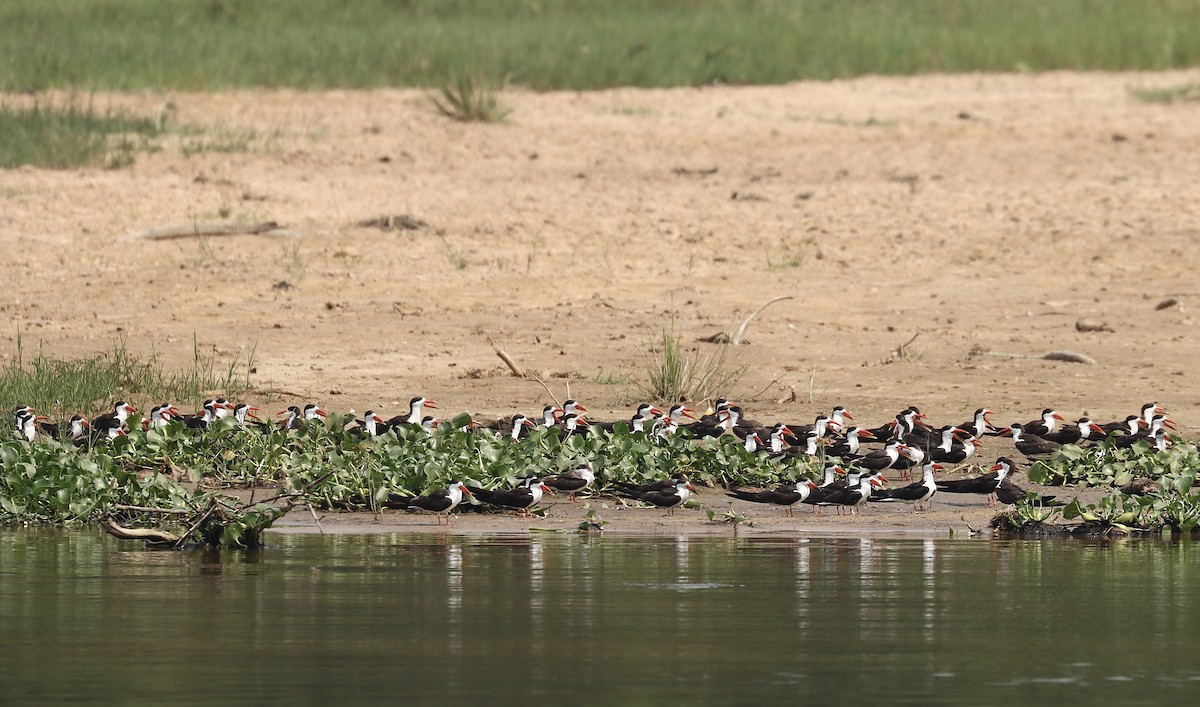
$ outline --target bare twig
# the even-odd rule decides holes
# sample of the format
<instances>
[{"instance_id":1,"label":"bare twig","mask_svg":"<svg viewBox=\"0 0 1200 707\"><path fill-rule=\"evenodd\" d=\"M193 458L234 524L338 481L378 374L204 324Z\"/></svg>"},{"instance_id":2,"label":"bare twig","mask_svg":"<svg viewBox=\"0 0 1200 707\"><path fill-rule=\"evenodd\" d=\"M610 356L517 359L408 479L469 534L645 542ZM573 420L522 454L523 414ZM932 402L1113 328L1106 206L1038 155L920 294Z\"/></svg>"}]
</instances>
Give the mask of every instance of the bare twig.
<instances>
[{"instance_id":1,"label":"bare twig","mask_svg":"<svg viewBox=\"0 0 1200 707\"><path fill-rule=\"evenodd\" d=\"M322 526L320 521L315 512L310 502L307 507L320 533L320 534L324 535L325 533Z\"/></svg>"},{"instance_id":2,"label":"bare twig","mask_svg":"<svg viewBox=\"0 0 1200 707\"><path fill-rule=\"evenodd\" d=\"M561 408L562 405L548 386L539 378L535 377L531 377L526 380L531 380L541 385L554 402L556 406Z\"/></svg>"},{"instance_id":3,"label":"bare twig","mask_svg":"<svg viewBox=\"0 0 1200 707\"><path fill-rule=\"evenodd\" d=\"M178 514L188 514L194 512L187 509L175 509L161 508L115 504L114 509L118 510L145 513Z\"/></svg>"},{"instance_id":4,"label":"bare twig","mask_svg":"<svg viewBox=\"0 0 1200 707\"><path fill-rule=\"evenodd\" d=\"M308 493L308 491L323 482L337 471L337 469L331 469L330 471L311 481L299 490L283 494L279 494L269 500L272 502L284 499L290 499L302 497ZM247 509L254 504L243 504L238 510L239 512ZM289 510L296 504L291 502L286 509Z\"/></svg>"},{"instance_id":5,"label":"bare twig","mask_svg":"<svg viewBox=\"0 0 1200 707\"><path fill-rule=\"evenodd\" d=\"M893 351L893 356L896 358L907 358L907 349L923 332L923 330L918 330L910 339L902 344Z\"/></svg>"},{"instance_id":6,"label":"bare twig","mask_svg":"<svg viewBox=\"0 0 1200 707\"><path fill-rule=\"evenodd\" d=\"M749 398L747 400L754 400L767 391L768 389L779 381L779 378L775 378L760 390Z\"/></svg>"},{"instance_id":7,"label":"bare twig","mask_svg":"<svg viewBox=\"0 0 1200 707\"><path fill-rule=\"evenodd\" d=\"M755 317L770 305L780 301L794 299L795 295L794 287L792 293L774 298L766 302L759 307L746 318L732 338L730 343L735 346L741 344L743 336Z\"/></svg>"},{"instance_id":8,"label":"bare twig","mask_svg":"<svg viewBox=\"0 0 1200 707\"><path fill-rule=\"evenodd\" d=\"M174 544L176 548L181 547L187 540L200 526L205 521L216 511L219 506L218 501L214 498L209 507L191 526L185 533L176 540Z\"/></svg>"},{"instance_id":9,"label":"bare twig","mask_svg":"<svg viewBox=\"0 0 1200 707\"><path fill-rule=\"evenodd\" d=\"M256 223L239 223L235 222L217 223L199 223L138 231L126 235L126 239L165 240L211 236L256 235L295 237L296 233L282 229L275 220Z\"/></svg>"},{"instance_id":10,"label":"bare twig","mask_svg":"<svg viewBox=\"0 0 1200 707\"><path fill-rule=\"evenodd\" d=\"M508 353L501 348L489 337L487 341L491 346L497 355L508 367L515 377L523 378L527 378L526 374L523 370L512 358Z\"/></svg>"}]
</instances>

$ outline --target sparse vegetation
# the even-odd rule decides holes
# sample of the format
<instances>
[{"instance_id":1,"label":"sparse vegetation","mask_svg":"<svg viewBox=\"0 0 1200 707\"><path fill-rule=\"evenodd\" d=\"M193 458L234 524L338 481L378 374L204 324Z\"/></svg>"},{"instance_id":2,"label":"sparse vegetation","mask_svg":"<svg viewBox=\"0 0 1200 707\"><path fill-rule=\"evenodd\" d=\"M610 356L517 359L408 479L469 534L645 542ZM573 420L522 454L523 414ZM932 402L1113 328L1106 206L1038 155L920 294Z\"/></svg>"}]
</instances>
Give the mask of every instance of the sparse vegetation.
<instances>
[{"instance_id":1,"label":"sparse vegetation","mask_svg":"<svg viewBox=\"0 0 1200 707\"><path fill-rule=\"evenodd\" d=\"M29 404L48 415L67 416L76 413L94 414L103 411L116 399L146 397L159 401L167 400L198 405L202 399L217 392L231 398L249 389L249 372L253 365L253 351L244 362L238 356L225 366L218 363L216 350L203 351L197 342L193 341L193 361L189 368L169 371L156 355L145 360L129 351L123 339L115 342L110 351L88 358L68 360L52 359L39 353L26 361L19 336L17 354L0 373L0 407L8 409L17 404Z\"/></svg>"},{"instance_id":2,"label":"sparse vegetation","mask_svg":"<svg viewBox=\"0 0 1200 707\"><path fill-rule=\"evenodd\" d=\"M487 80L477 75L454 76L440 90L439 94L431 96L431 101L442 115L461 122L475 122L494 123L503 121L511 111L501 104L496 91Z\"/></svg>"},{"instance_id":3,"label":"sparse vegetation","mask_svg":"<svg viewBox=\"0 0 1200 707\"><path fill-rule=\"evenodd\" d=\"M639 384L640 391L650 399L674 402L691 401L719 397L727 394L738 381L747 369L747 365L732 366L727 359L731 347L727 344L718 345L713 351L706 353L695 350L687 351L673 327L662 331L661 340L658 344L649 346L645 367L647 380Z\"/></svg>"},{"instance_id":4,"label":"sparse vegetation","mask_svg":"<svg viewBox=\"0 0 1200 707\"><path fill-rule=\"evenodd\" d=\"M602 385L616 385L614 386L626 385L631 382L631 378L624 374L613 371L607 371L601 368L592 378L592 382Z\"/></svg>"},{"instance_id":5,"label":"sparse vegetation","mask_svg":"<svg viewBox=\"0 0 1200 707\"><path fill-rule=\"evenodd\" d=\"M102 166L114 169L130 165L138 149L145 149L146 142L159 134L160 128L153 119L139 117L127 112L112 110L101 112L77 98L71 98L60 104L38 101L26 106L0 104L0 168L11 168L26 165L55 169L66 169L89 166Z\"/></svg>"},{"instance_id":6,"label":"sparse vegetation","mask_svg":"<svg viewBox=\"0 0 1200 707\"><path fill-rule=\"evenodd\" d=\"M457 270L464 270L468 266L469 262L461 252L451 246L446 237L442 236L441 238L445 251L448 262Z\"/></svg>"},{"instance_id":7,"label":"sparse vegetation","mask_svg":"<svg viewBox=\"0 0 1200 707\"><path fill-rule=\"evenodd\" d=\"M1200 82L1193 82L1184 85L1166 88L1144 89L1132 89L1131 93L1135 98L1144 102L1170 104L1179 102L1200 101Z\"/></svg>"},{"instance_id":8,"label":"sparse vegetation","mask_svg":"<svg viewBox=\"0 0 1200 707\"><path fill-rule=\"evenodd\" d=\"M245 153L250 151L253 141L257 139L257 133L253 130L248 129L237 131L217 131L211 135L203 135L186 140L180 145L183 156L190 157L198 154L215 153L220 154Z\"/></svg>"}]
</instances>

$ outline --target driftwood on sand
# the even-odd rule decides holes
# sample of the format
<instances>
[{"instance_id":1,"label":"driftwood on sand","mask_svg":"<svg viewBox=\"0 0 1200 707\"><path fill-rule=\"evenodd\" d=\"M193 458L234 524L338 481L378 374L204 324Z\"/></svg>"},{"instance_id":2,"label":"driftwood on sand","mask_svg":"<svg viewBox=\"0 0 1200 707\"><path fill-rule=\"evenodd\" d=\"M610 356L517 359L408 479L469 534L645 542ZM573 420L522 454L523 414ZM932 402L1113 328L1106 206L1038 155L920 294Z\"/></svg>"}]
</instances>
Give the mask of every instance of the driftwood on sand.
<instances>
[{"instance_id":1,"label":"driftwood on sand","mask_svg":"<svg viewBox=\"0 0 1200 707\"><path fill-rule=\"evenodd\" d=\"M283 228L275 220L255 223L224 222L208 223L197 223L138 231L127 234L126 239L157 240L168 240L199 237L218 236L253 235L271 237L295 237L300 235L293 231Z\"/></svg>"}]
</instances>

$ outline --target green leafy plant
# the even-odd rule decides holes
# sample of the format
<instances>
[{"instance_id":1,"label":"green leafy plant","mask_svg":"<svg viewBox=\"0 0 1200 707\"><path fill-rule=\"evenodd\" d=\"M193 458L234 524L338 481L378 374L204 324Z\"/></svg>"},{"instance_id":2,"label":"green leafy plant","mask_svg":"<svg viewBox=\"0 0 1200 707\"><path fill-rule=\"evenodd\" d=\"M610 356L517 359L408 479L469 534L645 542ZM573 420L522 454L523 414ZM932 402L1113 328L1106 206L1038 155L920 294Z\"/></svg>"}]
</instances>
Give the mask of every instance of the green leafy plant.
<instances>
[{"instance_id":1,"label":"green leafy plant","mask_svg":"<svg viewBox=\"0 0 1200 707\"><path fill-rule=\"evenodd\" d=\"M719 512L710 508L706 510L706 516L709 522L733 524L735 527L751 522L748 515L735 511L730 503L729 509L723 512Z\"/></svg>"}]
</instances>

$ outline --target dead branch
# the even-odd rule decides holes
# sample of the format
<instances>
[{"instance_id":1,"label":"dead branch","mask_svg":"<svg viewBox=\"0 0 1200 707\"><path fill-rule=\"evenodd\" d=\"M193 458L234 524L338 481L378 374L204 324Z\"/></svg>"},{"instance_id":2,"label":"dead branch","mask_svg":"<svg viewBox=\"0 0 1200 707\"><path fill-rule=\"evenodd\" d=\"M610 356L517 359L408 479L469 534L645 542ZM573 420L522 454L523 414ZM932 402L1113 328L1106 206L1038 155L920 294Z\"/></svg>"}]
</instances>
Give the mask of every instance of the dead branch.
<instances>
[{"instance_id":1,"label":"dead branch","mask_svg":"<svg viewBox=\"0 0 1200 707\"><path fill-rule=\"evenodd\" d=\"M501 348L488 336L487 341L497 355L508 367L515 377L524 378L528 378L523 370L512 358L508 353Z\"/></svg>"},{"instance_id":2,"label":"dead branch","mask_svg":"<svg viewBox=\"0 0 1200 707\"><path fill-rule=\"evenodd\" d=\"M922 330L918 330L910 339L899 346L893 351L893 357L902 359L907 357L907 349L923 332Z\"/></svg>"},{"instance_id":3,"label":"dead branch","mask_svg":"<svg viewBox=\"0 0 1200 707\"><path fill-rule=\"evenodd\" d=\"M1088 364L1096 364L1096 360L1087 355L1067 350L1054 350L1041 355L1033 355L994 351L986 351L988 355L999 358L1010 359L1041 360L1047 360Z\"/></svg>"},{"instance_id":4,"label":"dead branch","mask_svg":"<svg viewBox=\"0 0 1200 707\"><path fill-rule=\"evenodd\" d=\"M155 529L129 528L122 527L111 518L106 518L101 521L102 527L110 534L120 539L131 540L141 540L154 543L178 543L180 538L171 533Z\"/></svg>"},{"instance_id":5,"label":"dead branch","mask_svg":"<svg viewBox=\"0 0 1200 707\"><path fill-rule=\"evenodd\" d=\"M159 508L127 505L121 504L115 504L114 509L118 510L145 513L178 514L189 514L193 511L186 509L177 509Z\"/></svg>"},{"instance_id":6,"label":"dead branch","mask_svg":"<svg viewBox=\"0 0 1200 707\"><path fill-rule=\"evenodd\" d=\"M322 526L320 521L315 512L310 502L307 507L321 535L324 535L325 533Z\"/></svg>"},{"instance_id":7,"label":"dead branch","mask_svg":"<svg viewBox=\"0 0 1200 707\"><path fill-rule=\"evenodd\" d=\"M1096 360L1087 355L1067 350L1054 350L1046 353L1039 357L1044 360L1060 361L1067 362L1089 364L1095 364Z\"/></svg>"},{"instance_id":8,"label":"dead branch","mask_svg":"<svg viewBox=\"0 0 1200 707\"><path fill-rule=\"evenodd\" d=\"M188 539L220 506L215 497L209 507L188 529L186 533L176 539L174 545L177 549L181 547L186 543Z\"/></svg>"},{"instance_id":9,"label":"dead branch","mask_svg":"<svg viewBox=\"0 0 1200 707\"><path fill-rule=\"evenodd\" d=\"M795 295L794 287L792 293L774 298L766 302L759 307L746 318L732 338L731 345L740 345L746 331L755 317L770 305L780 301L794 299Z\"/></svg>"},{"instance_id":10,"label":"dead branch","mask_svg":"<svg viewBox=\"0 0 1200 707\"><path fill-rule=\"evenodd\" d=\"M749 400L753 400L757 399L760 395L764 394L770 387L779 382L779 378L776 378L771 381L759 391L749 398Z\"/></svg>"},{"instance_id":11,"label":"dead branch","mask_svg":"<svg viewBox=\"0 0 1200 707\"><path fill-rule=\"evenodd\" d=\"M257 235L276 237L294 237L299 234L281 228L275 220L256 223L239 223L235 222L217 223L197 223L186 225L151 229L130 233L124 236L128 239L155 240L169 240L186 238L216 236Z\"/></svg>"},{"instance_id":12,"label":"dead branch","mask_svg":"<svg viewBox=\"0 0 1200 707\"><path fill-rule=\"evenodd\" d=\"M303 497L313 488L323 482L337 471L337 469L331 469L331 470L311 481L296 491L277 495L269 500L272 502L284 499L293 499ZM236 509L239 513L248 509L256 504L247 503ZM285 512L290 510L297 503L290 503L285 507Z\"/></svg>"}]
</instances>

